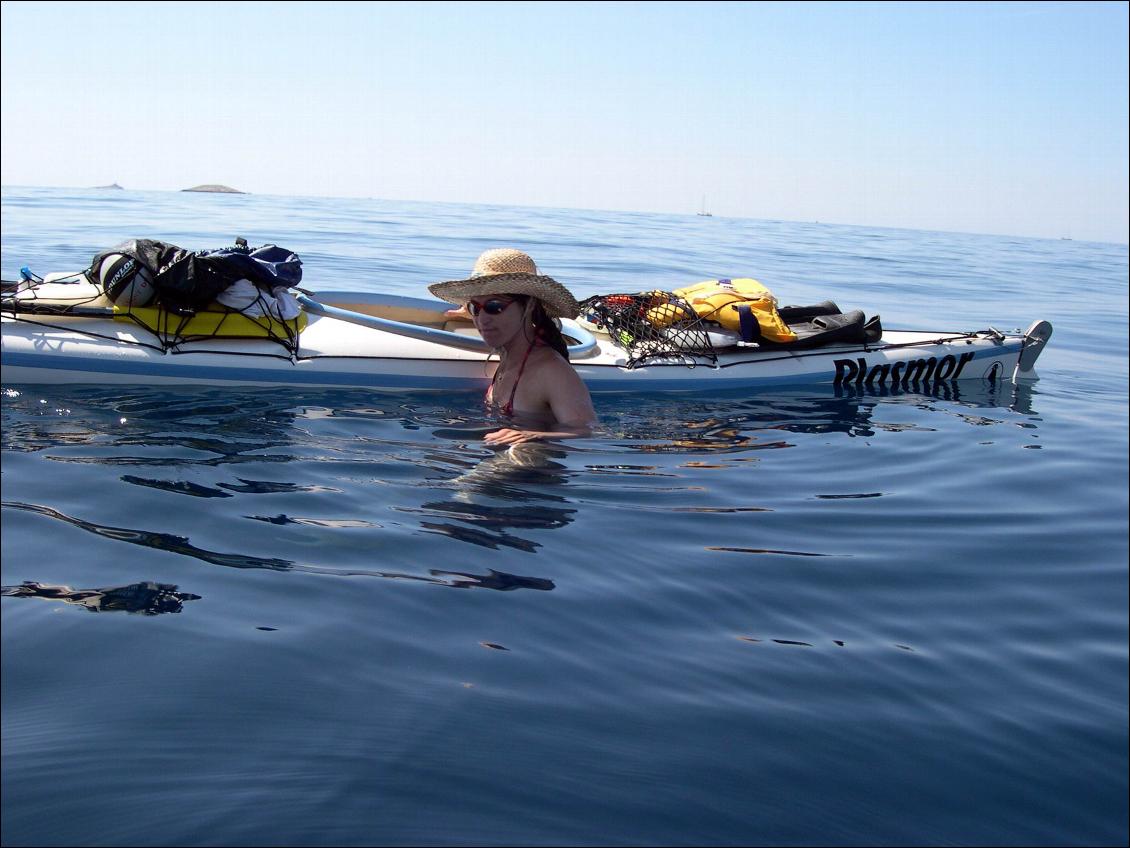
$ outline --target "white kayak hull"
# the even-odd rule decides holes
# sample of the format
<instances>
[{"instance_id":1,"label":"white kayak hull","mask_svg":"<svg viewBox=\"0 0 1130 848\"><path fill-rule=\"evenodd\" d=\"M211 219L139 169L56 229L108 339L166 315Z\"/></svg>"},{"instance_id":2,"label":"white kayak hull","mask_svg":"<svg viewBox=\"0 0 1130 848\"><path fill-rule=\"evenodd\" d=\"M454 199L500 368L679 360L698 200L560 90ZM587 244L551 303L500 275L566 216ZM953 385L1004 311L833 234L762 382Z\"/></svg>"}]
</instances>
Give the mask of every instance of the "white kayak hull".
<instances>
[{"instance_id":1,"label":"white kayak hull","mask_svg":"<svg viewBox=\"0 0 1130 848\"><path fill-rule=\"evenodd\" d=\"M164 351L145 328L113 317L29 314L5 308L2 313L1 381L5 384L175 384L363 388L394 392L484 390L498 361L485 350L466 350L427 336L468 338L476 335L471 327L416 338L333 316L400 315L426 315L434 328L455 327L442 319L446 303L370 293L329 292L314 296L317 302L338 307L325 314L310 314L295 357L271 340L222 338L194 341ZM629 369L625 352L601 335L571 362L593 392L706 392L823 385L892 386L944 380L998 380L1034 378L1032 363L1050 334L1050 325L1038 321L1026 334L888 331L880 342L863 345L838 345L809 350L738 348L718 352L718 363L653 362ZM589 334L571 322L565 322L566 334L577 340Z\"/></svg>"}]
</instances>

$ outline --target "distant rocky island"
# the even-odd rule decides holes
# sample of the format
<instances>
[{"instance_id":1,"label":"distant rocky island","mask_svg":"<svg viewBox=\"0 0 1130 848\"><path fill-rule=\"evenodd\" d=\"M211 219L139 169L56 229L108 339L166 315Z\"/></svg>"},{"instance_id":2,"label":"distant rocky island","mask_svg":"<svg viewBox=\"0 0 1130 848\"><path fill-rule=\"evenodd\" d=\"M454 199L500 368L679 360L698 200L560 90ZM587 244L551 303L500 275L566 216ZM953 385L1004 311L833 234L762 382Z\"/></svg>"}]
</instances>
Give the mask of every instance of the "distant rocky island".
<instances>
[{"instance_id":1,"label":"distant rocky island","mask_svg":"<svg viewBox=\"0 0 1130 848\"><path fill-rule=\"evenodd\" d=\"M105 190L124 190L122 186L121 186L116 183L108 185L95 187L96 189Z\"/></svg>"},{"instance_id":2,"label":"distant rocky island","mask_svg":"<svg viewBox=\"0 0 1130 848\"><path fill-rule=\"evenodd\" d=\"M205 184L194 187L185 189L181 191L193 192L228 193L239 194L243 194L247 193L227 186L215 184Z\"/></svg>"}]
</instances>

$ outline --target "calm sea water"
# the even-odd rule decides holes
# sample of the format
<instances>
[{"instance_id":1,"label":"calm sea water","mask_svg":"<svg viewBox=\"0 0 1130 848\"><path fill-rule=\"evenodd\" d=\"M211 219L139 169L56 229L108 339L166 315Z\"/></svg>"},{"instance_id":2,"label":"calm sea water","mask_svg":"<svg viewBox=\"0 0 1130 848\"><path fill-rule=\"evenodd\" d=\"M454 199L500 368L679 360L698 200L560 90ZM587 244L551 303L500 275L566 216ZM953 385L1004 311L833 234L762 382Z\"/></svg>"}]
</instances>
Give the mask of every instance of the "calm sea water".
<instances>
[{"instance_id":1,"label":"calm sea water","mask_svg":"<svg viewBox=\"0 0 1130 848\"><path fill-rule=\"evenodd\" d=\"M1012 329L1046 317L1056 328L1032 386L943 386L930 394L836 395L830 390L747 396L597 398L601 429L593 439L498 452L473 438L484 421L479 397L194 389L3 387L3 586L41 588L3 598L3 845L1127 844L1127 247L1116 245L719 218L358 200L4 188L3 277L84 268L95 253L129 237L155 237L194 249L275 242L303 256L306 286L423 294L426 282L462 276L485 247L519 246L578 295L672 287L721 276L757 276L789 304L833 299L902 328Z\"/></svg>"}]
</instances>

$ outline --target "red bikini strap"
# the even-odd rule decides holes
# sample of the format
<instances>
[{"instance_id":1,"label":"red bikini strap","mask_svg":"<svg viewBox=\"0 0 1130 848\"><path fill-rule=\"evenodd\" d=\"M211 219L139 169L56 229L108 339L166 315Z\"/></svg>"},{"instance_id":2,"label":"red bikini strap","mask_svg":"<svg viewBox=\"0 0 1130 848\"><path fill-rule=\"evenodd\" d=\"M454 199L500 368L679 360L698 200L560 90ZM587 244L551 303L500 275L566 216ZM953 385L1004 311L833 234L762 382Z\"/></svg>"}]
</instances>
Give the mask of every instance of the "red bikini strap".
<instances>
[{"instance_id":1,"label":"red bikini strap","mask_svg":"<svg viewBox=\"0 0 1130 848\"><path fill-rule=\"evenodd\" d=\"M536 341L528 347L523 359L508 401L502 410L502 414L508 417L513 415L513 404L517 389L531 352L540 342Z\"/></svg>"}]
</instances>

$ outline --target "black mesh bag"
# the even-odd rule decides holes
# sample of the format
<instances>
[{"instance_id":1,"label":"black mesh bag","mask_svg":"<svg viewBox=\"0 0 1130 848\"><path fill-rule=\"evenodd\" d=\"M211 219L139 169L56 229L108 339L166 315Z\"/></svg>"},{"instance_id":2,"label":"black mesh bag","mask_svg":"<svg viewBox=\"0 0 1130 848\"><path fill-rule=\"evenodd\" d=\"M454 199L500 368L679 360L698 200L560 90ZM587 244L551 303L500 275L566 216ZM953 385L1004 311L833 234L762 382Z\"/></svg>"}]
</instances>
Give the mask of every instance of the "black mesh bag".
<instances>
[{"instance_id":1,"label":"black mesh bag","mask_svg":"<svg viewBox=\"0 0 1130 848\"><path fill-rule=\"evenodd\" d=\"M708 332L717 326L700 318L686 301L669 292L653 291L634 294L613 294L590 297L581 303L581 318L609 336L614 343L628 354L627 368L634 368L652 361L661 360L691 366L704 363L713 364L718 360Z\"/></svg>"}]
</instances>

